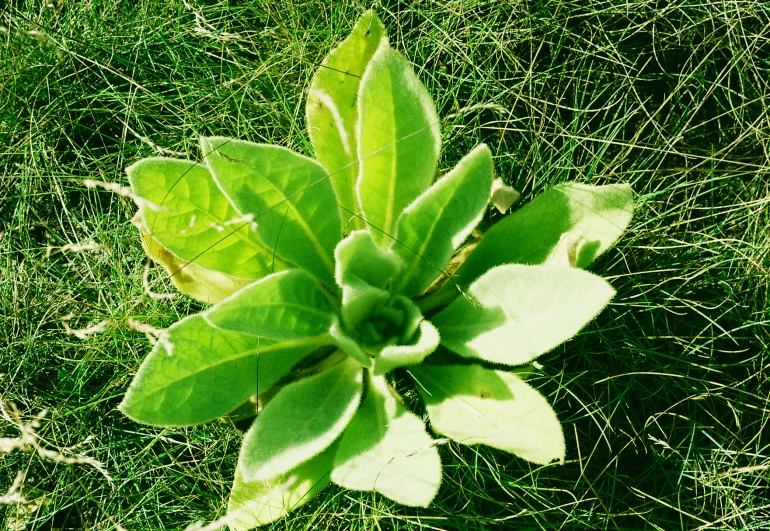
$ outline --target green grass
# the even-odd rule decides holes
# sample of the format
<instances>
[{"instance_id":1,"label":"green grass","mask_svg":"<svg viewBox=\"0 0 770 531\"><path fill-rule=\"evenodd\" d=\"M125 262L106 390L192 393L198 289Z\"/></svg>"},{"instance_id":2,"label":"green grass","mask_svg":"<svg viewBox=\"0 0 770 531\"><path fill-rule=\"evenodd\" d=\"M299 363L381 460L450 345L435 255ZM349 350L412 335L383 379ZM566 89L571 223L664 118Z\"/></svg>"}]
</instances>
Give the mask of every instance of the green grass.
<instances>
[{"instance_id":1,"label":"green grass","mask_svg":"<svg viewBox=\"0 0 770 531\"><path fill-rule=\"evenodd\" d=\"M447 169L481 140L494 149L497 173L530 198L557 182L632 183L640 204L627 236L592 268L618 289L614 303L576 339L539 359L543 367L535 381L563 419L568 451L564 466L537 467L484 447L441 446L445 479L435 504L425 511L406 508L371 495L331 487L274 529L452 529L760 530L770 527L770 228L770 4L756 0L717 2L632 0L456 1L375 2L395 46L410 58L438 105L443 124L442 168ZM176 529L222 516L238 453L241 432L224 422L183 430L146 428L123 417L115 408L149 346L144 335L127 327L129 317L163 328L200 307L189 299L158 300L147 297L141 285L145 259L130 219L135 209L128 199L82 186L85 178L126 183L123 168L142 157L165 153L196 158L199 135L214 134L280 144L311 155L304 119L304 93L321 59L349 30L364 6L354 2L232 0L52 2L9 2L0 19L0 185L0 374L2 400L15 403L26 420L47 409L37 434L48 447L68 447L93 437L77 450L104 463L113 483L92 466L58 464L27 451L0 456L0 496L20 471L27 473L22 492L33 504L0 506L0 529L56 530L63 529L147 530ZM61 318L71 314L70 326L82 329L108 319L106 330L81 340L65 333ZM62 245L92 241L105 247L91 251L61 251ZM154 269L150 278L156 292L173 290ZM13 424L0 419L0 437L18 436Z\"/></svg>"}]
</instances>

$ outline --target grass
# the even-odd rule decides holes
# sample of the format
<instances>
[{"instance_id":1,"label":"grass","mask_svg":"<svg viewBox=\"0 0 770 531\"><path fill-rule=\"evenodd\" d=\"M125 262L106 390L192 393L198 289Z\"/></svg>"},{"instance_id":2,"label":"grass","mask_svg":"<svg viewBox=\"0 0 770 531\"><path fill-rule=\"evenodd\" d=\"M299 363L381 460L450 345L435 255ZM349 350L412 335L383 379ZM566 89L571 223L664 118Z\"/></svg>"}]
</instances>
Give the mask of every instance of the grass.
<instances>
[{"instance_id":1,"label":"grass","mask_svg":"<svg viewBox=\"0 0 770 531\"><path fill-rule=\"evenodd\" d=\"M444 117L442 167L448 169L479 141L493 147L497 172L529 198L557 182L632 183L640 204L628 235L593 267L619 291L612 305L576 339L539 359L543 367L534 383L550 398L564 424L569 456L564 466L537 467L484 447L441 446L445 480L435 504L425 511L406 508L371 495L331 487L274 529L452 529L760 530L770 527L770 388L768 355L770 340L770 5L756 0L717 2L630 0L502 1L456 0L447 2L374 1L396 46L413 62ZM159 300L147 297L141 285L145 259L130 220L135 208L126 198L82 186L85 178L127 183L122 169L141 157L162 154L197 157L197 137L209 133L280 144L311 155L304 119L304 93L321 59L348 31L365 6L356 3L187 0L0 3L0 227L0 394L28 420L47 409L36 433L47 449L84 444L73 451L103 462L112 482L91 465L58 463L31 451L0 455L0 496L22 470L27 503L0 506L2 529L52 530L79 529L173 530L222 517L242 435L229 424L215 423L193 429L152 429L132 423L115 409L149 345L144 335L126 325L129 317L161 328L200 308L188 299ZM62 317L75 329L106 321L105 330L81 340L65 332ZM172 291L170 283L152 270L154 291ZM17 437L18 429L7 419L0 421L3 437ZM75 253L62 247L90 242L99 248Z\"/></svg>"}]
</instances>

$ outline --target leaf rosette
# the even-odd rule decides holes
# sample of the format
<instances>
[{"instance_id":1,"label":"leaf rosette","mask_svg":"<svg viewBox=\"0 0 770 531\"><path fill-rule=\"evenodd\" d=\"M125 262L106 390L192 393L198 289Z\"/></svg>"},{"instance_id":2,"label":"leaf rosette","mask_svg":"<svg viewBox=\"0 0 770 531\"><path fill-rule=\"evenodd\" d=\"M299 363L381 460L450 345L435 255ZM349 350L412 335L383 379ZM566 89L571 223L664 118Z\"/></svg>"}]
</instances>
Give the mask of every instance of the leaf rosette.
<instances>
[{"instance_id":1,"label":"leaf rosette","mask_svg":"<svg viewBox=\"0 0 770 531\"><path fill-rule=\"evenodd\" d=\"M423 398L432 431L465 445L485 444L542 465L565 459L565 441L557 416L544 397L527 382L521 367L573 337L603 309L615 293L607 282L584 269L617 241L630 221L634 206L631 189L624 185L558 184L477 236L472 235L497 192L492 153L481 143L436 181L440 143L439 120L432 100L405 58L390 46L382 24L375 14L367 11L315 74L308 94L307 117L315 160L281 147L222 137L201 139L201 163L165 158L142 159L126 170L140 210L135 219L148 255L167 270L176 288L210 307L169 327L141 365L120 407L133 420L159 426L190 426L238 413L254 419L243 440L229 507L231 527L245 530L274 521L310 499L331 482L350 489L374 491L407 506L428 506L439 489L442 469L438 450L422 419L407 409L393 385L392 372L402 370Z\"/></svg>"}]
</instances>

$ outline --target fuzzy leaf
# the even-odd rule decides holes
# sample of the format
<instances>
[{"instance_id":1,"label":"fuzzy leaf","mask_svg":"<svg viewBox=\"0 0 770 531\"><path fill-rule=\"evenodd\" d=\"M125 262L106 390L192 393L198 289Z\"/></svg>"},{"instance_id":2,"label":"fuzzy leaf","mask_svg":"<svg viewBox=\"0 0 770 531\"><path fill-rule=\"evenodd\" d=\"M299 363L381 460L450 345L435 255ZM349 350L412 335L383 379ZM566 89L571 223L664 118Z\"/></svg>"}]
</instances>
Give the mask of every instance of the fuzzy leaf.
<instances>
[{"instance_id":1,"label":"fuzzy leaf","mask_svg":"<svg viewBox=\"0 0 770 531\"><path fill-rule=\"evenodd\" d=\"M256 481L248 482L244 479L241 465L236 466L235 479L230 496L228 510L229 526L236 531L246 531L273 522L309 501L324 489L330 482L330 472L332 468L337 445L334 444L323 452L279 477L264 481Z\"/></svg>"},{"instance_id":2,"label":"fuzzy leaf","mask_svg":"<svg viewBox=\"0 0 770 531\"><path fill-rule=\"evenodd\" d=\"M407 411L395 396L383 377L370 377L367 393L358 411L341 437L331 477L333 482L348 489L374 491L404 505L427 507L437 493L441 479L441 462L432 438L426 433L424 424L418 417Z\"/></svg>"},{"instance_id":3,"label":"fuzzy leaf","mask_svg":"<svg viewBox=\"0 0 770 531\"><path fill-rule=\"evenodd\" d=\"M585 268L596 258L612 246L624 232L630 221L634 210L633 193L629 185L593 186L575 183L567 183L551 188L523 207L489 229L475 250L456 274L465 283L472 281L492 267L508 263L515 263L535 265L544 263L560 241L562 234L572 231L580 231L585 241L579 250L576 263L577 267Z\"/></svg>"},{"instance_id":4,"label":"fuzzy leaf","mask_svg":"<svg viewBox=\"0 0 770 531\"><path fill-rule=\"evenodd\" d=\"M468 292L473 301L461 296L431 320L438 329L444 346L465 357L510 365L524 364L571 338L603 309L615 293L612 287L600 277L579 269L550 266L530 266L512 264L492 268L469 287Z\"/></svg>"},{"instance_id":5,"label":"fuzzy leaf","mask_svg":"<svg viewBox=\"0 0 770 531\"><path fill-rule=\"evenodd\" d=\"M426 190L434 178L440 147L439 122L432 99L404 57L388 45L387 39L383 38L363 76L358 96L358 108L359 122L357 132L360 169L356 190L366 220L375 239L389 245L398 218L404 208Z\"/></svg>"},{"instance_id":6,"label":"fuzzy leaf","mask_svg":"<svg viewBox=\"0 0 770 531\"><path fill-rule=\"evenodd\" d=\"M393 276L402 266L402 262L392 250L381 247L375 242L369 232L362 230L352 233L342 241L339 244L335 250L336 268L336 283L341 287L354 278L359 279L372 286L383 289L388 287L389 282Z\"/></svg>"},{"instance_id":7,"label":"fuzzy leaf","mask_svg":"<svg viewBox=\"0 0 770 531\"><path fill-rule=\"evenodd\" d=\"M327 335L333 320L335 309L326 293L316 279L298 268L271 275L247 287L228 299L209 309L205 314L208 320L216 326L226 329L279 340L302 339Z\"/></svg>"},{"instance_id":8,"label":"fuzzy leaf","mask_svg":"<svg viewBox=\"0 0 770 531\"><path fill-rule=\"evenodd\" d=\"M241 215L253 216L261 240L279 256L312 274L330 287L334 287L334 248L343 236L335 195L325 169L316 161L279 146L259 144L221 137L201 138L201 146L204 158L215 180Z\"/></svg>"},{"instance_id":9,"label":"fuzzy leaf","mask_svg":"<svg viewBox=\"0 0 770 531\"><path fill-rule=\"evenodd\" d=\"M417 364L421 362L439 346L439 333L435 327L427 320L422 320L419 326L419 337L417 341L414 345L394 345L383 348L379 355L375 358L373 372L376 375L380 375L385 374L398 367Z\"/></svg>"},{"instance_id":10,"label":"fuzzy leaf","mask_svg":"<svg viewBox=\"0 0 770 531\"><path fill-rule=\"evenodd\" d=\"M245 480L250 481L269 480L285 474L325 450L343 431L355 413L360 401L362 390L362 371L360 365L347 357L343 362L319 374L311 376L286 386L270 401L255 421L245 436L239 460Z\"/></svg>"},{"instance_id":11,"label":"fuzzy leaf","mask_svg":"<svg viewBox=\"0 0 770 531\"><path fill-rule=\"evenodd\" d=\"M345 332L339 320L335 320L330 329L330 336L334 344L345 354L353 359L365 368L371 368L373 365L373 361L370 355L366 353L358 343Z\"/></svg>"},{"instance_id":12,"label":"fuzzy leaf","mask_svg":"<svg viewBox=\"0 0 770 531\"><path fill-rule=\"evenodd\" d=\"M489 198L493 177L493 164L491 152L485 144L481 144L464 157L453 170L439 180L404 210L397 222L396 235L392 248L406 265L399 274L391 291L411 296L419 294L436 279L449 262L454 252L464 241L484 215Z\"/></svg>"},{"instance_id":13,"label":"fuzzy leaf","mask_svg":"<svg viewBox=\"0 0 770 531\"><path fill-rule=\"evenodd\" d=\"M361 212L355 192L355 186L359 170L357 151L356 127L358 120L358 108L356 104L361 77L385 34L384 27L375 13L370 10L361 16L348 37L327 55L322 64L313 77L308 95L306 106L309 135L317 158L329 174L340 206L343 219L348 219ZM363 225L354 217L353 228Z\"/></svg>"},{"instance_id":14,"label":"fuzzy leaf","mask_svg":"<svg viewBox=\"0 0 770 531\"><path fill-rule=\"evenodd\" d=\"M210 304L215 304L226 298L242 288L254 282L254 280L240 278L217 271L206 269L193 262L187 262L178 257L163 245L149 233L138 211L131 221L136 226L140 233L145 251L154 262L160 264L169 275L170 280L179 291L203 303Z\"/></svg>"},{"instance_id":15,"label":"fuzzy leaf","mask_svg":"<svg viewBox=\"0 0 770 531\"><path fill-rule=\"evenodd\" d=\"M212 326L199 313L179 321L167 330L141 365L119 408L126 415L139 422L160 426L189 426L211 421L232 411L252 395L266 390L287 374L293 366L319 345L318 341L305 339L288 342L276 342L246 334L222 330Z\"/></svg>"},{"instance_id":16,"label":"fuzzy leaf","mask_svg":"<svg viewBox=\"0 0 770 531\"><path fill-rule=\"evenodd\" d=\"M242 217L233 207L215 184L209 171L205 166L189 161L156 157L141 160L126 169L133 192L155 206L151 209L145 202L139 203L139 211L150 234L161 244L185 262L193 262L204 268L243 278L258 279L271 271L272 253L263 243L254 229L254 224L238 219ZM276 270L286 269L280 260L276 265Z\"/></svg>"},{"instance_id":17,"label":"fuzzy leaf","mask_svg":"<svg viewBox=\"0 0 770 531\"><path fill-rule=\"evenodd\" d=\"M564 461L565 449L563 433L555 413L542 395L515 374L487 369L477 365L451 366L435 366L424 364L410 369L418 382L418 388L427 408L432 427L437 432L466 445L483 444L509 452L534 463L546 464L555 459Z\"/></svg>"}]
</instances>

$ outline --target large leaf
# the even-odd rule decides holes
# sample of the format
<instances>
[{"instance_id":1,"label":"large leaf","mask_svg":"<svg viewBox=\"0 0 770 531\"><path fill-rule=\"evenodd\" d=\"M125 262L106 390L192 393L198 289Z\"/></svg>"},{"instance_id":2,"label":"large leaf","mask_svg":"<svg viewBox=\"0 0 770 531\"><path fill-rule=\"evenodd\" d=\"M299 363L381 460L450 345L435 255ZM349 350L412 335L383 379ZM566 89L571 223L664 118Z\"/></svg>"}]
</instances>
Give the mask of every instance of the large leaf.
<instances>
[{"instance_id":1,"label":"large leaf","mask_svg":"<svg viewBox=\"0 0 770 531\"><path fill-rule=\"evenodd\" d=\"M612 287L602 278L580 269L548 266L530 266L512 264L492 268L467 289L469 298L459 297L448 307L431 319L439 331L442 344L464 357L482 359L490 362L514 365L526 363L571 338L603 309L615 293Z\"/></svg>"},{"instance_id":2,"label":"large leaf","mask_svg":"<svg viewBox=\"0 0 770 531\"><path fill-rule=\"evenodd\" d=\"M358 96L359 123L357 132L360 173L357 183L357 194L367 222L372 233L378 241L389 244L395 229L395 223L404 208L426 190L434 178L440 146L439 122L432 99L413 71L408 61L388 45L387 39L383 37L362 78Z\"/></svg>"},{"instance_id":3,"label":"large leaf","mask_svg":"<svg viewBox=\"0 0 770 531\"><path fill-rule=\"evenodd\" d=\"M393 345L383 348L379 355L375 358L373 372L376 375L385 374L398 367L417 364L423 361L423 359L435 351L439 344L439 333L435 327L427 320L422 320L419 325L419 336L415 344L411 345Z\"/></svg>"},{"instance_id":4,"label":"large leaf","mask_svg":"<svg viewBox=\"0 0 770 531\"><path fill-rule=\"evenodd\" d=\"M436 279L449 262L454 252L463 242L482 218L488 202L493 178L493 165L491 153L486 145L481 144L464 157L455 168L433 185L404 210L398 220L393 248L406 264L392 288L393 292L413 296L420 293Z\"/></svg>"},{"instance_id":5,"label":"large leaf","mask_svg":"<svg viewBox=\"0 0 770 531\"><path fill-rule=\"evenodd\" d=\"M476 248L456 272L454 281L466 286L493 267L509 263L536 265L545 263L558 247L563 235L568 232L580 237L580 244L576 250L575 265L580 268L587 268L593 260L612 246L624 232L630 221L634 210L633 193L629 185L593 186L575 183L565 183L551 188L517 211L511 214L488 230ZM446 283L442 289L420 306L425 310L439 306L456 296L455 284Z\"/></svg>"},{"instance_id":6,"label":"large leaf","mask_svg":"<svg viewBox=\"0 0 770 531\"><path fill-rule=\"evenodd\" d=\"M143 159L126 169L134 194L157 206L149 209L146 202L139 203L139 210L149 233L165 247L185 262L193 262L204 268L244 278L259 279L272 270L272 251L265 247L254 229L254 224L244 220L228 201L214 182L209 171L205 166L188 161L157 157ZM279 259L275 269L280 270L286 267Z\"/></svg>"},{"instance_id":7,"label":"large leaf","mask_svg":"<svg viewBox=\"0 0 770 531\"><path fill-rule=\"evenodd\" d=\"M279 256L306 270L330 286L334 286L334 248L342 237L341 224L334 191L325 170L316 161L279 146L259 144L221 137L201 138L201 146L204 158L215 180L241 215L253 216L260 239Z\"/></svg>"},{"instance_id":8,"label":"large leaf","mask_svg":"<svg viewBox=\"0 0 770 531\"><path fill-rule=\"evenodd\" d=\"M435 366L424 364L410 369L418 382L418 388L427 408L432 427L437 432L466 445L483 444L512 453L533 463L546 464L555 459L563 461L565 453L563 432L554 412L543 396L515 374L487 369L477 365L453 366Z\"/></svg>"},{"instance_id":9,"label":"large leaf","mask_svg":"<svg viewBox=\"0 0 770 531\"><path fill-rule=\"evenodd\" d=\"M270 275L244 289L208 310L205 314L208 320L216 326L226 329L278 340L303 339L327 335L335 316L335 309L328 296L316 279L298 268Z\"/></svg>"},{"instance_id":10,"label":"large leaf","mask_svg":"<svg viewBox=\"0 0 770 531\"><path fill-rule=\"evenodd\" d=\"M337 445L334 444L320 454L279 477L264 481L247 482L244 478L240 464L236 468L234 482L230 496L227 519L229 527L236 531L246 531L265 524L271 523L311 500L330 483L330 472L332 468Z\"/></svg>"},{"instance_id":11,"label":"large leaf","mask_svg":"<svg viewBox=\"0 0 770 531\"><path fill-rule=\"evenodd\" d=\"M359 170L357 150L356 127L358 120L358 109L356 102L361 78L385 31L381 21L371 9L360 18L347 38L328 54L314 76L309 90L306 107L309 134L317 158L329 174L340 206L343 219L353 218L352 227L360 226L359 220L352 215L358 214L360 209L355 192L355 186Z\"/></svg>"},{"instance_id":12,"label":"large leaf","mask_svg":"<svg viewBox=\"0 0 770 531\"><path fill-rule=\"evenodd\" d=\"M348 489L374 491L405 505L427 507L437 493L441 479L441 462L433 440L426 432L423 421L408 411L394 395L383 377L370 377L367 393L357 413L346 429L340 441L331 478L335 483Z\"/></svg>"},{"instance_id":13,"label":"large leaf","mask_svg":"<svg viewBox=\"0 0 770 531\"><path fill-rule=\"evenodd\" d=\"M270 480L285 474L323 451L340 435L352 418L359 404L362 391L362 370L359 364L347 357L343 362L330 369L286 386L268 403L245 436L240 456L240 464L244 478L248 481Z\"/></svg>"},{"instance_id":14,"label":"large leaf","mask_svg":"<svg viewBox=\"0 0 770 531\"><path fill-rule=\"evenodd\" d=\"M278 342L258 338L251 335L223 330L213 327L199 314L180 320L167 330L140 367L119 407L126 415L139 422L161 426L189 426L210 421L229 413L253 395L266 390L288 373L290 369L306 355L319 346L318 341L308 339L283 342Z\"/></svg>"},{"instance_id":15,"label":"large leaf","mask_svg":"<svg viewBox=\"0 0 770 531\"><path fill-rule=\"evenodd\" d=\"M139 230L144 248L148 256L155 262L161 265L169 275L170 280L179 291L201 302L208 304L214 304L226 298L242 288L254 282L254 280L241 278L217 271L206 269L194 262L186 262L174 254L150 234L141 218L141 214L137 212L131 221Z\"/></svg>"}]
</instances>

